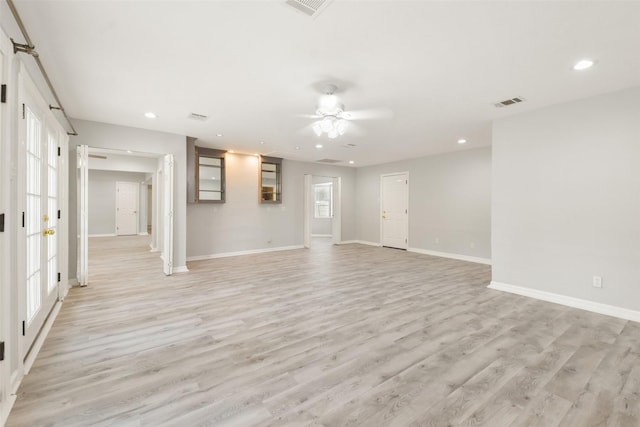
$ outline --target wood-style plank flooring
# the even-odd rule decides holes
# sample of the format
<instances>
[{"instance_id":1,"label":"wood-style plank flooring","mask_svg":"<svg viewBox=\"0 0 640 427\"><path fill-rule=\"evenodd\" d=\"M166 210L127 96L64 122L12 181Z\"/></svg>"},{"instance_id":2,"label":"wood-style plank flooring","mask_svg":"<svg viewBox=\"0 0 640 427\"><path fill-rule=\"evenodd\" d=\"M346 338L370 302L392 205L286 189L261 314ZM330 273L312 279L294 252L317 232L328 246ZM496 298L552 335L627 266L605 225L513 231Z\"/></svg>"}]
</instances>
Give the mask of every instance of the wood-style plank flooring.
<instances>
[{"instance_id":1,"label":"wood-style plank flooring","mask_svg":"<svg viewBox=\"0 0 640 427\"><path fill-rule=\"evenodd\" d=\"M7 426L333 426L601 426L640 426L640 324L487 289L491 277L488 266L357 244L338 246L317 244L314 248L193 262L188 273L164 277L157 254L149 253L146 237L91 238L90 287L72 289L29 375L25 377Z\"/></svg>"}]
</instances>

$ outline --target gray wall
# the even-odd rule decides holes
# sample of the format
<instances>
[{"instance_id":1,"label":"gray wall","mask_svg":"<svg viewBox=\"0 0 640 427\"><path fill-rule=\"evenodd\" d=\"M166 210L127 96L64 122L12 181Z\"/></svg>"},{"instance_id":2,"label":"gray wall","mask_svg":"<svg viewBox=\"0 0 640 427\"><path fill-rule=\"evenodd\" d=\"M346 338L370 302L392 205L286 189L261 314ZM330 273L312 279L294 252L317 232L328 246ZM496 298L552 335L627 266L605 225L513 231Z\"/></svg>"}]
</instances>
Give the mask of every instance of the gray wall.
<instances>
[{"instance_id":1,"label":"gray wall","mask_svg":"<svg viewBox=\"0 0 640 427\"><path fill-rule=\"evenodd\" d=\"M497 121L493 128L493 229L493 281L545 291L635 310L640 308L640 88L624 91L552 107ZM593 275L603 276L602 289L592 287Z\"/></svg>"},{"instance_id":2,"label":"gray wall","mask_svg":"<svg viewBox=\"0 0 640 427\"><path fill-rule=\"evenodd\" d=\"M88 223L89 235L110 234L116 234L116 182L120 181L140 183L145 180L145 174L141 173L113 171L89 170L88 177L88 191L89 195L88 218ZM142 227L142 222L139 221L139 232L146 232L146 194L142 195L142 186L140 186L140 219L144 218L145 227Z\"/></svg>"},{"instance_id":3,"label":"gray wall","mask_svg":"<svg viewBox=\"0 0 640 427\"><path fill-rule=\"evenodd\" d=\"M312 235L332 235L332 218L315 218L315 214L312 208L311 216L311 229ZM329 177L317 176L312 176L312 184L318 184L330 182L333 182L333 178Z\"/></svg>"},{"instance_id":4,"label":"gray wall","mask_svg":"<svg viewBox=\"0 0 640 427\"><path fill-rule=\"evenodd\" d=\"M91 147L125 150L132 150L137 152L161 154L173 154L174 160L174 268L186 266L186 137L177 135L141 129L81 120L72 120L79 135L70 137L69 147L71 160L76 158L76 145L87 145ZM69 278L76 277L77 244L76 240L77 224L76 216L77 204L76 173L75 162L70 162L69 197Z\"/></svg>"},{"instance_id":5,"label":"gray wall","mask_svg":"<svg viewBox=\"0 0 640 427\"><path fill-rule=\"evenodd\" d=\"M409 171L409 247L413 248L488 259L491 258L491 148L487 147L425 157L369 167L359 168L357 174L358 240L380 243L380 178L382 174Z\"/></svg>"},{"instance_id":6,"label":"gray wall","mask_svg":"<svg viewBox=\"0 0 640 427\"><path fill-rule=\"evenodd\" d=\"M193 257L240 251L303 245L304 195L304 174L342 177L342 240L356 240L356 212L355 207L356 173L354 168L332 166L284 160L282 165L283 183L283 203L278 205L258 204L258 160L255 156L226 153L226 204L189 204L187 208L187 257Z\"/></svg>"}]
</instances>

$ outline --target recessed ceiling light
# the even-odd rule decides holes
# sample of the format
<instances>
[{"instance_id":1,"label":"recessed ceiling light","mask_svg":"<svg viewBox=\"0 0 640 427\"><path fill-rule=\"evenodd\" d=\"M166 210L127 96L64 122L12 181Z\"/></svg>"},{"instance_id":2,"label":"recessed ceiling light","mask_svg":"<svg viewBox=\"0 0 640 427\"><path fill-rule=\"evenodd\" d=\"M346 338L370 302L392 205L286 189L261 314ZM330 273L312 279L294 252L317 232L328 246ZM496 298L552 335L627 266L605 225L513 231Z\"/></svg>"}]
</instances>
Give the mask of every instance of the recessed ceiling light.
<instances>
[{"instance_id":1,"label":"recessed ceiling light","mask_svg":"<svg viewBox=\"0 0 640 427\"><path fill-rule=\"evenodd\" d=\"M300 147L298 146L295 147L296 150L300 150Z\"/></svg>"},{"instance_id":2,"label":"recessed ceiling light","mask_svg":"<svg viewBox=\"0 0 640 427\"><path fill-rule=\"evenodd\" d=\"M351 160L347 163L352 164L356 163L352 160Z\"/></svg>"},{"instance_id":3,"label":"recessed ceiling light","mask_svg":"<svg viewBox=\"0 0 640 427\"><path fill-rule=\"evenodd\" d=\"M323 145L321 144L316 144L315 147L319 149L323 147Z\"/></svg>"},{"instance_id":4,"label":"recessed ceiling light","mask_svg":"<svg viewBox=\"0 0 640 427\"><path fill-rule=\"evenodd\" d=\"M144 116L150 119L154 119L158 117L157 116L155 113L151 112L147 112L143 115L146 115Z\"/></svg>"},{"instance_id":5,"label":"recessed ceiling light","mask_svg":"<svg viewBox=\"0 0 640 427\"><path fill-rule=\"evenodd\" d=\"M573 69L578 71L585 70L592 67L595 63L593 60L588 59L584 59L579 61L573 66Z\"/></svg>"},{"instance_id":6,"label":"recessed ceiling light","mask_svg":"<svg viewBox=\"0 0 640 427\"><path fill-rule=\"evenodd\" d=\"M220 137L222 137L224 135L219 133L215 136Z\"/></svg>"},{"instance_id":7,"label":"recessed ceiling light","mask_svg":"<svg viewBox=\"0 0 640 427\"><path fill-rule=\"evenodd\" d=\"M234 150L228 150L229 153L234 153Z\"/></svg>"},{"instance_id":8,"label":"recessed ceiling light","mask_svg":"<svg viewBox=\"0 0 640 427\"><path fill-rule=\"evenodd\" d=\"M127 153L131 154L133 152L131 150L127 150Z\"/></svg>"},{"instance_id":9,"label":"recessed ceiling light","mask_svg":"<svg viewBox=\"0 0 640 427\"><path fill-rule=\"evenodd\" d=\"M263 145L264 143L264 141L260 141L260 144Z\"/></svg>"},{"instance_id":10,"label":"recessed ceiling light","mask_svg":"<svg viewBox=\"0 0 640 427\"><path fill-rule=\"evenodd\" d=\"M457 141L459 144L463 144L467 142L467 140L465 139L460 139Z\"/></svg>"}]
</instances>

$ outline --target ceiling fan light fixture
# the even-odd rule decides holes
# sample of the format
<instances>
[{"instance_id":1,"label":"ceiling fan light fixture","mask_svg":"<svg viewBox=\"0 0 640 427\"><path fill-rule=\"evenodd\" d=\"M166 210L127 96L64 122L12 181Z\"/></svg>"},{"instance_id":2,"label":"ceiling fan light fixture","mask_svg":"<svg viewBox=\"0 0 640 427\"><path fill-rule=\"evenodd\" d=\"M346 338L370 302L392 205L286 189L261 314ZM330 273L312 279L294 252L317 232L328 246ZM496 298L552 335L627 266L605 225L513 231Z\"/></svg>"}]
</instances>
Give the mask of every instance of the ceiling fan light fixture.
<instances>
[{"instance_id":1,"label":"ceiling fan light fixture","mask_svg":"<svg viewBox=\"0 0 640 427\"><path fill-rule=\"evenodd\" d=\"M323 132L322 128L320 124L320 123L317 122L313 124L312 128L314 132L317 136L321 136Z\"/></svg>"},{"instance_id":2,"label":"ceiling fan light fixture","mask_svg":"<svg viewBox=\"0 0 640 427\"><path fill-rule=\"evenodd\" d=\"M319 125L321 130L326 133L330 132L334 127L334 123L333 123L335 119L331 117L326 117L320 121Z\"/></svg>"},{"instance_id":3,"label":"ceiling fan light fixture","mask_svg":"<svg viewBox=\"0 0 640 427\"><path fill-rule=\"evenodd\" d=\"M338 97L332 94L326 94L321 96L317 108L316 113L320 115L325 115L334 116L343 112L344 108L343 104L340 103Z\"/></svg>"},{"instance_id":4,"label":"ceiling fan light fixture","mask_svg":"<svg viewBox=\"0 0 640 427\"><path fill-rule=\"evenodd\" d=\"M338 120L335 125L335 129L339 135L344 135L345 132L347 127L347 121L342 119L340 120Z\"/></svg>"},{"instance_id":5,"label":"ceiling fan light fixture","mask_svg":"<svg viewBox=\"0 0 640 427\"><path fill-rule=\"evenodd\" d=\"M328 133L328 138L333 139L337 138L338 136L338 131L335 129L331 129Z\"/></svg>"}]
</instances>

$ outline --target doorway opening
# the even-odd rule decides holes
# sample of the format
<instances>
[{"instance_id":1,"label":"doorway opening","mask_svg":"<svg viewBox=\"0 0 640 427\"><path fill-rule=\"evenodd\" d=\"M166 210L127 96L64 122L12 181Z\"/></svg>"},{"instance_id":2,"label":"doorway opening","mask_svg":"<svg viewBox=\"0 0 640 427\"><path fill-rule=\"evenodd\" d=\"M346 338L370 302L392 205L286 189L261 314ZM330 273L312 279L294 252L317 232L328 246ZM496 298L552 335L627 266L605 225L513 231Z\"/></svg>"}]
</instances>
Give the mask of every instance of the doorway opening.
<instances>
[{"instance_id":1,"label":"doorway opening","mask_svg":"<svg viewBox=\"0 0 640 427\"><path fill-rule=\"evenodd\" d=\"M337 244L341 242L341 178L337 177L314 175L305 175L305 197L304 246L309 249L313 244L318 245L323 245Z\"/></svg>"},{"instance_id":2,"label":"doorway opening","mask_svg":"<svg viewBox=\"0 0 640 427\"><path fill-rule=\"evenodd\" d=\"M90 253L89 239L108 238L140 235L145 237L152 252L159 252L165 274L172 274L173 252L173 221L173 159L171 155L127 151L79 146L78 151L78 269L77 276L79 286L86 286L89 282L88 264ZM161 242L160 251L157 242Z\"/></svg>"}]
</instances>

